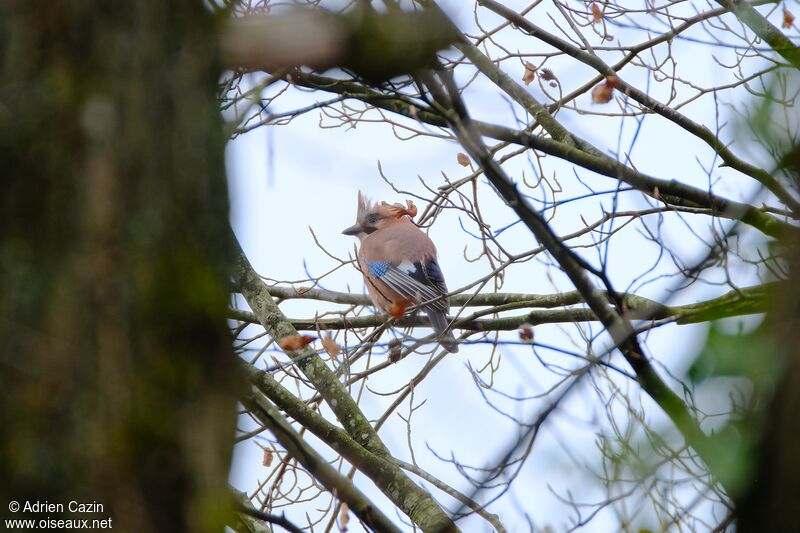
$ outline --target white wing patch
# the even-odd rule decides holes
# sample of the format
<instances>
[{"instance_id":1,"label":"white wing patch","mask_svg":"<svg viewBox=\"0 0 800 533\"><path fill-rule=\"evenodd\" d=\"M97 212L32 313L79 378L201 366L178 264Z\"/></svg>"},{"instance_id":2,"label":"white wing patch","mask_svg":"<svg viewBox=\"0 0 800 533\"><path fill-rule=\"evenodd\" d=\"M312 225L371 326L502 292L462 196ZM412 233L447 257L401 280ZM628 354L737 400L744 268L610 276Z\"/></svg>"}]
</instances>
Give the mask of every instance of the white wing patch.
<instances>
[{"instance_id":1,"label":"white wing patch","mask_svg":"<svg viewBox=\"0 0 800 533\"><path fill-rule=\"evenodd\" d=\"M417 267L413 263L406 261L402 262L396 268L409 275L416 273Z\"/></svg>"},{"instance_id":2,"label":"white wing patch","mask_svg":"<svg viewBox=\"0 0 800 533\"><path fill-rule=\"evenodd\" d=\"M406 270L410 266L412 272L417 271L413 264L402 264L397 267L389 265L385 272L378 278L386 284L386 285L404 297L409 298L417 302L421 302L430 300L439 299L426 306L432 308L446 311L448 307L447 303L440 297L443 294L432 287L424 284L412 277Z\"/></svg>"}]
</instances>

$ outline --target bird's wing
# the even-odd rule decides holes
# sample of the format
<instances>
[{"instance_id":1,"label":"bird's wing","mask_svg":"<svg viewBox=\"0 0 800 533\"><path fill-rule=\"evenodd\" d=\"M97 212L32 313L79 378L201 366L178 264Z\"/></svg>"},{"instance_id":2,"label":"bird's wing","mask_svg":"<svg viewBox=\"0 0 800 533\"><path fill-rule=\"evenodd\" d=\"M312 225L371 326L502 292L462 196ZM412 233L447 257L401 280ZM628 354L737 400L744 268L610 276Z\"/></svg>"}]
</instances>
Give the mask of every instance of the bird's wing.
<instances>
[{"instance_id":1,"label":"bird's wing","mask_svg":"<svg viewBox=\"0 0 800 533\"><path fill-rule=\"evenodd\" d=\"M426 307L447 311L450 307L447 298L439 298L448 292L442 274L435 259L430 259L424 262L405 262L395 266L383 261L367 262L371 274L380 280L397 293L418 303L425 301L437 299Z\"/></svg>"},{"instance_id":2,"label":"bird's wing","mask_svg":"<svg viewBox=\"0 0 800 533\"><path fill-rule=\"evenodd\" d=\"M448 293L443 274L435 258L431 258L424 262L418 264L424 277L424 281L420 279L424 283L433 287L440 293L444 294ZM443 300L447 303L447 299Z\"/></svg>"}]
</instances>

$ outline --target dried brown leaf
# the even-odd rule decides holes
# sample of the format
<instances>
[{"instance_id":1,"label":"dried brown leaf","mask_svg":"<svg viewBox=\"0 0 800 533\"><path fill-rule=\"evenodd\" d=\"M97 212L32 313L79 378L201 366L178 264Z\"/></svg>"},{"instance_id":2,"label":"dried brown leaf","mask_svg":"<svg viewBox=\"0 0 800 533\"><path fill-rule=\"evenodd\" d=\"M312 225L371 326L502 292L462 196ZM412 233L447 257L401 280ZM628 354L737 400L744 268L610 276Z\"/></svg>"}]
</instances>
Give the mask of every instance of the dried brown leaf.
<instances>
[{"instance_id":1,"label":"dried brown leaf","mask_svg":"<svg viewBox=\"0 0 800 533\"><path fill-rule=\"evenodd\" d=\"M321 339L321 343L323 347L327 353L331 358L336 359L341 353L342 347L336 343L332 336L332 332L328 332L323 335Z\"/></svg>"},{"instance_id":2,"label":"dried brown leaf","mask_svg":"<svg viewBox=\"0 0 800 533\"><path fill-rule=\"evenodd\" d=\"M592 15L593 20L593 24L601 21L604 15L601 9L596 3L592 3L590 7Z\"/></svg>"},{"instance_id":3,"label":"dried brown leaf","mask_svg":"<svg viewBox=\"0 0 800 533\"><path fill-rule=\"evenodd\" d=\"M613 97L613 92L616 87L619 86L619 78L613 75L606 78L606 81L594 87L591 93L592 103L599 104L604 104L610 102Z\"/></svg>"},{"instance_id":4,"label":"dried brown leaf","mask_svg":"<svg viewBox=\"0 0 800 533\"><path fill-rule=\"evenodd\" d=\"M606 83L602 83L593 88L591 95L592 99L592 103L597 104L604 104L610 102L612 98L613 92L613 88Z\"/></svg>"},{"instance_id":5,"label":"dried brown leaf","mask_svg":"<svg viewBox=\"0 0 800 533\"><path fill-rule=\"evenodd\" d=\"M272 465L273 459L273 454L272 450L264 448L263 453L264 451L263 457L262 464L264 467L268 467Z\"/></svg>"},{"instance_id":6,"label":"dried brown leaf","mask_svg":"<svg viewBox=\"0 0 800 533\"><path fill-rule=\"evenodd\" d=\"M457 155L457 161L460 165L465 167L469 166L470 162L469 158L466 154L459 152Z\"/></svg>"},{"instance_id":7,"label":"dried brown leaf","mask_svg":"<svg viewBox=\"0 0 800 533\"><path fill-rule=\"evenodd\" d=\"M528 61L524 61L525 70L523 74L522 79L525 85L528 85L534 80L536 72L536 67Z\"/></svg>"},{"instance_id":8,"label":"dried brown leaf","mask_svg":"<svg viewBox=\"0 0 800 533\"><path fill-rule=\"evenodd\" d=\"M347 527L349 523L349 507L346 503L342 503L339 516L339 523L340 531L345 532L348 530Z\"/></svg>"},{"instance_id":9,"label":"dried brown leaf","mask_svg":"<svg viewBox=\"0 0 800 533\"><path fill-rule=\"evenodd\" d=\"M316 337L309 335L292 335L281 338L278 343L281 348L285 351L294 351L302 348L314 341Z\"/></svg>"},{"instance_id":10,"label":"dried brown leaf","mask_svg":"<svg viewBox=\"0 0 800 533\"><path fill-rule=\"evenodd\" d=\"M534 334L532 325L528 323L524 323L520 325L518 330L520 341L532 343L533 341Z\"/></svg>"},{"instance_id":11,"label":"dried brown leaf","mask_svg":"<svg viewBox=\"0 0 800 533\"><path fill-rule=\"evenodd\" d=\"M788 29L792 27L794 23L795 18L793 14L789 10L784 7L783 10L783 21L782 26L784 29Z\"/></svg>"}]
</instances>

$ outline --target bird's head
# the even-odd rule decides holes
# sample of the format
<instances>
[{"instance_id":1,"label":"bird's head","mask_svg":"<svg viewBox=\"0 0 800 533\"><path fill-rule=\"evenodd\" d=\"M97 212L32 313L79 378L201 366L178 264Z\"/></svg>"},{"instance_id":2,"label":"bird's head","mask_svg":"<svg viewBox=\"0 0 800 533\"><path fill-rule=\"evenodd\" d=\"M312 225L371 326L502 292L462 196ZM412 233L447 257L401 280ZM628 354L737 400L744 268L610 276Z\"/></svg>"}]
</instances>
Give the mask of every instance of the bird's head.
<instances>
[{"instance_id":1,"label":"bird's head","mask_svg":"<svg viewBox=\"0 0 800 533\"><path fill-rule=\"evenodd\" d=\"M406 201L406 206L404 207L400 204L388 204L386 201L379 204L374 203L367 198L359 191L358 196L358 207L356 224L342 231L343 234L348 235L355 236L362 240L371 234L392 224L403 221L409 221L418 213L415 205L409 200Z\"/></svg>"}]
</instances>

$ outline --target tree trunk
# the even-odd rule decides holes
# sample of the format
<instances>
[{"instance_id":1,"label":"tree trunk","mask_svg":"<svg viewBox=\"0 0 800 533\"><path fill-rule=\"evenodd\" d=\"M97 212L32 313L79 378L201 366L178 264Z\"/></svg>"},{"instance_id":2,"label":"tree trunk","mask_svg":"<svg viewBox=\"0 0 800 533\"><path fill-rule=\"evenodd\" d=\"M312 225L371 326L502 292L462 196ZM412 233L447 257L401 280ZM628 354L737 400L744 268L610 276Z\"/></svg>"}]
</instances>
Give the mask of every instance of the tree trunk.
<instances>
[{"instance_id":1,"label":"tree trunk","mask_svg":"<svg viewBox=\"0 0 800 533\"><path fill-rule=\"evenodd\" d=\"M759 411L759 419L752 422L763 431L754 461L754 474L741 498L736 501L737 519L737 531L743 532L780 531L800 531L800 513L796 512L800 504L800 455L798 451L800 440L800 345L797 340L800 329L800 243L795 237L794 242L787 243L794 249L789 253L792 275L776 293L775 309L769 321L778 351L762 354L766 358L780 358L781 370L776 380L774 392L767 397L767 403Z\"/></svg>"},{"instance_id":2,"label":"tree trunk","mask_svg":"<svg viewBox=\"0 0 800 533\"><path fill-rule=\"evenodd\" d=\"M224 316L228 297L227 200L223 163L223 143L214 91L220 71L215 62L215 16L199 2L151 0L125 3L6 1L0 9L0 170L0 342L2 346L0 470L4 503L46 501L64 506L64 513L5 513L4 518L69 518L68 501L97 501L104 511L71 516L85 520L112 518L114 529L137 531L221 531L229 507L226 482L235 421L235 385L231 347Z\"/></svg>"}]
</instances>

